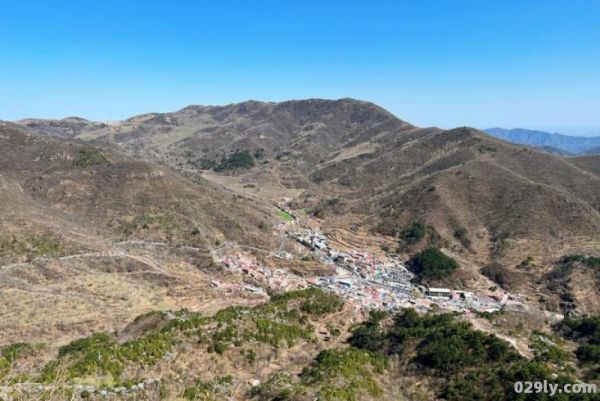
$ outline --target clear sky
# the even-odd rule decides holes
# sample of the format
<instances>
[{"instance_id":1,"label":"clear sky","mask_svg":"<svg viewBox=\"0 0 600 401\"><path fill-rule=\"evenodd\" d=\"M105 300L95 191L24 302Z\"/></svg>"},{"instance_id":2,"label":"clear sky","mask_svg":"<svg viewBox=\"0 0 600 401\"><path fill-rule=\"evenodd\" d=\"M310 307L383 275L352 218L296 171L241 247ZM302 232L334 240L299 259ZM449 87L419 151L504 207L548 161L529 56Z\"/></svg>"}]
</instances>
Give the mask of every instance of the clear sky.
<instances>
[{"instance_id":1,"label":"clear sky","mask_svg":"<svg viewBox=\"0 0 600 401\"><path fill-rule=\"evenodd\" d=\"M189 104L224 104L251 99L274 101L314 97L330 98L351 97L374 101L404 119L419 125L448 127L466 125L485 128L490 126L595 130L600 128L600 1L557 0L447 1L258 0L84 1L29 1L5 0L0 6L0 119L11 120L32 116L59 118L75 115L96 120L114 120L149 111L173 111Z\"/></svg>"}]
</instances>

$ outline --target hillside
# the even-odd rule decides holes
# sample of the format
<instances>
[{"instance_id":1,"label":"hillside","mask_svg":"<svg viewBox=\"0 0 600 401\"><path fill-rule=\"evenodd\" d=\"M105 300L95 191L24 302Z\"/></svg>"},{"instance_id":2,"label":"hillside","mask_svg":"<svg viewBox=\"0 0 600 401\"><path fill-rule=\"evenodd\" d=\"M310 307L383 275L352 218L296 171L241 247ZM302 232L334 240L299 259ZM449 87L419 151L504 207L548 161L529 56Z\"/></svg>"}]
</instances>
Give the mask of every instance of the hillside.
<instances>
[{"instance_id":1,"label":"hillside","mask_svg":"<svg viewBox=\"0 0 600 401\"><path fill-rule=\"evenodd\" d=\"M407 252L431 242L464 259L463 270L472 275L458 278L463 285L478 285L478 267L492 261L499 262L510 270L531 256L541 267L569 253L595 253L600 242L600 178L594 172L596 162L565 159L544 152L509 144L470 127L447 130L414 127L372 103L349 99L331 100L312 99L277 103L247 102L225 106L190 106L173 113L140 115L124 121L81 131L73 138L94 143L115 145L135 157L172 166L184 171L198 171L207 179L260 202L270 203L289 198L293 207L306 210L320 221L327 232L342 241L369 241L374 233L388 236L388 247ZM416 221L430 228L426 238L407 247L401 233ZM519 290L534 293L528 281L523 281ZM39 122L35 129L42 132L46 129ZM536 278L542 272L529 272Z\"/></svg>"},{"instance_id":2,"label":"hillside","mask_svg":"<svg viewBox=\"0 0 600 401\"><path fill-rule=\"evenodd\" d=\"M540 148L553 149L575 154L581 154L597 152L600 145L600 137L579 137L541 131L518 128L514 129L490 128L484 131L495 137L517 144L528 145Z\"/></svg>"},{"instance_id":3,"label":"hillside","mask_svg":"<svg viewBox=\"0 0 600 401\"><path fill-rule=\"evenodd\" d=\"M37 136L15 125L3 123L0 127L0 281L2 288L0 303L4 312L0 343L16 338L28 340L71 338L92 328L109 330L143 312L177 305L210 309L213 300L222 305L221 296L210 289L210 281L219 276L211 271L215 262L210 250L229 241L269 247L271 240L258 227L274 218L274 212L254 202L231 195L198 177L187 178L167 167L159 167L123 156L110 149Z\"/></svg>"},{"instance_id":4,"label":"hillside","mask_svg":"<svg viewBox=\"0 0 600 401\"><path fill-rule=\"evenodd\" d=\"M582 345L575 353L569 350L582 327L593 336L590 344L600 335L593 319L572 319L548 332L535 331L530 337L534 354L529 358L520 355L508 342L497 336L478 330L471 324L451 314L427 314L420 316L412 310L403 310L393 314L375 312L358 324L353 325L354 312L338 298L315 289L280 294L267 303L253 307L230 307L209 315L180 310L143 314L115 333L97 332L51 350L40 344L20 344L0 349L0 396L18 399L75 400L129 399L144 400L248 400L263 401L286 400L306 401L391 400L405 399L461 401L472 400L522 400L513 390L515 380L543 380L574 384L576 375L594 374L594 367L587 365L579 350L594 345ZM594 394L580 394L558 399L587 401L597 399ZM500 325L497 317L491 315L489 324ZM532 395L531 400L543 400L547 396ZM12 370L4 368L10 362L17 362ZM21 385L1 386L10 380Z\"/></svg>"},{"instance_id":5,"label":"hillside","mask_svg":"<svg viewBox=\"0 0 600 401\"><path fill-rule=\"evenodd\" d=\"M598 381L594 320L568 319L561 323L564 314L597 314L600 310L598 260L600 245L600 191L599 160L596 156L562 157L505 142L467 126L450 130L415 127L373 104L349 99L311 100L276 103L248 102L225 106L191 106L174 113L152 113L109 124L91 122L77 118L0 123L0 310L0 399L95 400L297 400L358 401L410 399L459 401L500 399L516 378ZM447 286L450 299L432 295L425 286ZM573 329L580 326L591 332L584 335ZM374 311L394 308L393 314Z\"/></svg>"},{"instance_id":6,"label":"hillside","mask_svg":"<svg viewBox=\"0 0 600 401\"><path fill-rule=\"evenodd\" d=\"M581 156L569 159L570 162L583 170L585 170L597 176L600 176L600 155L591 155L587 156Z\"/></svg>"},{"instance_id":7,"label":"hillside","mask_svg":"<svg viewBox=\"0 0 600 401\"><path fill-rule=\"evenodd\" d=\"M103 128L82 131L76 138L97 143L117 144L131 154L184 169L204 171L206 177L232 186L243 181L267 188L277 186L277 193L302 193L302 201L316 203L325 198L340 198L345 210L369 217L370 228L378 227L388 234L418 218L429 219L435 228L452 242L452 231L463 226L473 233L474 248L482 255L499 237L525 241L535 238L542 242L589 236L594 239L599 222L600 195L594 189L598 184L597 178L583 172L568 162L541 152L509 145L470 128L447 130L414 127L373 104L349 99L333 101L315 99L279 103L248 102L220 107L191 106L174 113L141 115ZM247 151L254 168L238 168L227 158ZM438 188L425 198L423 191ZM530 196L540 199L531 203ZM216 168L219 175L209 171Z\"/></svg>"}]
</instances>

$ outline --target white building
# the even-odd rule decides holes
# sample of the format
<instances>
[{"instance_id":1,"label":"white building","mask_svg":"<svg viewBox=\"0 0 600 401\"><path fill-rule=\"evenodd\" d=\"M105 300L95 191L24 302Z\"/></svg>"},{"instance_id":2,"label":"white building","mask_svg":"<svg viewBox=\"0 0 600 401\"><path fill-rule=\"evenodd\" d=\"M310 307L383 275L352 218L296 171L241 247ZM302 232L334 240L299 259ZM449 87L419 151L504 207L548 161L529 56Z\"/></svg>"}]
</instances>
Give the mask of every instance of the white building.
<instances>
[{"instance_id":1,"label":"white building","mask_svg":"<svg viewBox=\"0 0 600 401\"><path fill-rule=\"evenodd\" d=\"M452 299L453 296L451 290L444 288L428 288L425 292L425 296L432 298L441 298Z\"/></svg>"}]
</instances>

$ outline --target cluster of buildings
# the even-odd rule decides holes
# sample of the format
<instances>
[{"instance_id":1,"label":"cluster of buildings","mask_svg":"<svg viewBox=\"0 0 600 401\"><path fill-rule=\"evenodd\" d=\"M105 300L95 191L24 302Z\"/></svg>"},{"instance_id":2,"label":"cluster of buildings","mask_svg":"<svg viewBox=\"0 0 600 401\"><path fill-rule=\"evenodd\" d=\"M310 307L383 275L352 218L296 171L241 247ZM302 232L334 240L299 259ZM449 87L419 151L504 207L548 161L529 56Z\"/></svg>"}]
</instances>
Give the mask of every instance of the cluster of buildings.
<instances>
[{"instance_id":1,"label":"cluster of buildings","mask_svg":"<svg viewBox=\"0 0 600 401\"><path fill-rule=\"evenodd\" d=\"M303 278L286 270L280 269L272 269L258 264L252 259L241 253L235 253L229 257L222 259L221 263L224 268L236 272L245 274L249 278L259 283L271 291L278 292L291 291L308 287L308 282Z\"/></svg>"},{"instance_id":2,"label":"cluster of buildings","mask_svg":"<svg viewBox=\"0 0 600 401\"><path fill-rule=\"evenodd\" d=\"M413 285L414 276L404 265L400 259L393 257L375 256L363 251L341 252L328 245L326 236L307 229L288 233L289 236L312 250L322 261L336 266L336 276L318 277L308 280L310 284L315 285L337 294L364 308L389 309L410 307L422 312L436 307L445 310L464 313L469 311L484 312L501 311L508 301L513 304L518 303L506 293L491 296L479 295L469 291L455 290L444 288L430 288Z\"/></svg>"},{"instance_id":3,"label":"cluster of buildings","mask_svg":"<svg viewBox=\"0 0 600 401\"><path fill-rule=\"evenodd\" d=\"M506 293L496 293L492 295L481 295L470 291L456 290L445 288L429 288L413 284L414 275L405 266L401 258L390 256L376 256L364 251L341 252L328 244L327 237L317 231L299 228L295 223L295 229L285 232L292 225L282 222L280 227L275 227L276 232L293 239L312 251L322 262L335 267L335 274L328 276L318 276L305 279L284 269L273 269L257 264L255 260L241 253L235 253L221 260L222 265L226 269L244 274L253 282L273 292L291 291L312 286L316 286L340 296L359 309L385 309L412 308L422 312L437 308L461 313L470 312L493 312L508 308L518 307L521 303ZM260 287L240 286L226 290L252 292L262 295ZM297 222L297 218L283 204L276 207L286 212Z\"/></svg>"}]
</instances>

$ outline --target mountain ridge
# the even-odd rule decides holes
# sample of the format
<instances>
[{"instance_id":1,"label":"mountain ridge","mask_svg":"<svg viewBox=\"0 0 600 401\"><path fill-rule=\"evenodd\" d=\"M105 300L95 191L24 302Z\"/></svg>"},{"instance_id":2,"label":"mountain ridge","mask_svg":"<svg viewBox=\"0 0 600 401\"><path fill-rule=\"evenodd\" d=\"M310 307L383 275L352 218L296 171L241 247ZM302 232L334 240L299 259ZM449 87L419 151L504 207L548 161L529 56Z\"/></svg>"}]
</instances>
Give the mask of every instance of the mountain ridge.
<instances>
[{"instance_id":1,"label":"mountain ridge","mask_svg":"<svg viewBox=\"0 0 600 401\"><path fill-rule=\"evenodd\" d=\"M501 140L475 128L461 127L448 130L434 127L421 128L404 121L373 103L348 99L311 99L275 103L251 101L223 106L189 106L172 113L147 113L105 126L87 126L70 138L75 141L110 147L134 158L195 174L233 192L270 205L288 198L297 210L306 210L321 221L332 232L353 236L353 230L387 236L388 241L397 241L400 252L411 252L415 246L405 248L401 233L417 221L430 228L431 235L416 246L416 250L432 242L463 258L476 278L479 266L495 261L512 269L530 256L545 265L570 252L590 253L600 242L600 183L595 158L566 158ZM46 126L38 122L28 129L48 136ZM532 283L540 273L530 272ZM524 292L529 282L521 281ZM468 285L481 285L477 279Z\"/></svg>"},{"instance_id":2,"label":"mountain ridge","mask_svg":"<svg viewBox=\"0 0 600 401\"><path fill-rule=\"evenodd\" d=\"M503 349L513 369L540 367L539 351L562 317L600 312L600 156L561 157L535 148L512 144L470 127L448 129L416 127L373 104L345 99L274 103L252 102L217 107L191 106L172 113L147 113L107 125L70 117L61 121L25 120L20 123L0 123L0 308L4 311L0 333L0 398L25 393L23 400L39 399L50 390L49 400L117 399L174 400L199 398L258 400L289 399L306 401L335 394L339 400L468 399L480 383L505 383L508 364L498 362L493 374L486 359L477 359L452 381L445 371L488 343L492 355ZM587 345L572 341L554 351L577 377L588 377L580 350ZM442 275L430 266L427 279L413 267L431 257L446 271ZM472 386L461 380L483 363L485 375ZM441 301L421 286L443 287L454 298ZM446 389L459 387L466 390L465 397L446 398ZM437 341L425 359L423 352L442 330L452 334ZM406 307L396 317L371 310ZM439 374L426 368L444 354ZM438 350L459 349L448 354Z\"/></svg>"},{"instance_id":3,"label":"mountain ridge","mask_svg":"<svg viewBox=\"0 0 600 401\"><path fill-rule=\"evenodd\" d=\"M533 146L541 148L553 148L575 154L583 154L587 151L596 151L593 149L600 147L600 137L587 137L573 136L557 133L553 133L537 130L532 130L521 128L507 129L495 127L486 129L484 131L494 136L514 143Z\"/></svg>"}]
</instances>

